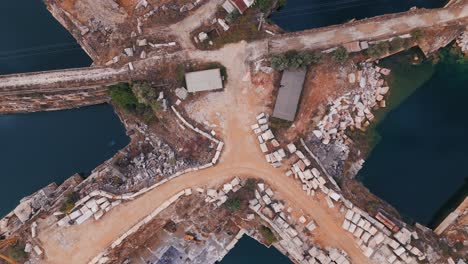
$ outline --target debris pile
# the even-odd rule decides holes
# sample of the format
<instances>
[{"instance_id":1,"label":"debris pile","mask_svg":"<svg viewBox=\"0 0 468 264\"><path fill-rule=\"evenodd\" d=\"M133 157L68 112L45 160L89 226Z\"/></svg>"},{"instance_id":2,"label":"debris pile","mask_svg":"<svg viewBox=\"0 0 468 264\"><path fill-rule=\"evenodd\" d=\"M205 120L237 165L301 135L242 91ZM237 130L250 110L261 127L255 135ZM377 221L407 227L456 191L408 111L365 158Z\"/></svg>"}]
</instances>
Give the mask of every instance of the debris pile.
<instances>
[{"instance_id":1,"label":"debris pile","mask_svg":"<svg viewBox=\"0 0 468 264\"><path fill-rule=\"evenodd\" d=\"M255 192L255 198L249 201L249 207L259 215L263 220L269 224L280 237L279 246L287 252L294 259L300 263L332 263L349 264L350 262L347 258L347 253L337 249L331 248L327 250L322 250L314 246L311 242L309 232L313 232L317 227L314 221L303 215L295 222L291 216L292 208L286 209L283 203L275 199L274 193L270 187L263 183L258 183ZM301 230L307 230L305 233Z\"/></svg>"},{"instance_id":2,"label":"debris pile","mask_svg":"<svg viewBox=\"0 0 468 264\"><path fill-rule=\"evenodd\" d=\"M113 189L117 188L119 191L131 189L140 185L144 182L146 186L152 185L156 181L156 177L166 178L192 165L182 158L177 158L174 150L162 140L155 135L151 134L142 141L138 142L138 150L139 155L132 157L130 148L126 148L121 152L124 156L117 161L113 167L117 169L112 172L113 178L112 180L108 185L106 189ZM115 177L119 178L121 180L117 180Z\"/></svg>"},{"instance_id":3,"label":"debris pile","mask_svg":"<svg viewBox=\"0 0 468 264\"><path fill-rule=\"evenodd\" d=\"M456 42L461 49L464 54L467 54L468 52L468 34L465 30L456 40Z\"/></svg>"},{"instance_id":4,"label":"debris pile","mask_svg":"<svg viewBox=\"0 0 468 264\"><path fill-rule=\"evenodd\" d=\"M276 140L274 135L268 124L269 116L264 113L260 113L256 118L258 122L250 127L257 136L262 152L265 153L265 158L272 166L276 168L281 166L281 161L286 158L286 153L284 149L280 147L280 143ZM273 150L270 153L270 149Z\"/></svg>"},{"instance_id":5,"label":"debris pile","mask_svg":"<svg viewBox=\"0 0 468 264\"><path fill-rule=\"evenodd\" d=\"M347 210L345 215L345 219L342 225L342 228L353 234L358 241L358 245L363 251L365 256L370 258L377 263L418 263L417 258L420 262L426 259L426 255L420 250L410 244L412 239L420 239L415 231L411 232L404 227L395 232L390 231L385 225L358 208L350 206Z\"/></svg>"},{"instance_id":6,"label":"debris pile","mask_svg":"<svg viewBox=\"0 0 468 264\"><path fill-rule=\"evenodd\" d=\"M361 69L355 73L350 73L347 80L351 83L357 83L360 87L344 95L331 102L329 112L319 123L316 130L312 132L317 138L321 139L323 144L328 144L332 141L337 140L345 141L347 137L345 133L346 129L350 128L352 129L356 128L365 131L375 116L371 113L372 109L387 107L384 97L389 91L389 87L384 85L383 75L389 75L391 70L375 66L371 63L360 63Z\"/></svg>"},{"instance_id":7,"label":"debris pile","mask_svg":"<svg viewBox=\"0 0 468 264\"><path fill-rule=\"evenodd\" d=\"M106 213L111 209L121 203L121 200L110 201L107 197L101 196L97 196L87 195L78 201L75 205L74 209L69 213L63 216L57 223L58 226L63 227L74 225L79 225L92 218L98 220ZM61 216L60 213L56 213L57 216Z\"/></svg>"},{"instance_id":8,"label":"debris pile","mask_svg":"<svg viewBox=\"0 0 468 264\"><path fill-rule=\"evenodd\" d=\"M217 191L216 189L207 189L206 193L207 197L206 196L205 202L213 204L215 208L218 208L227 201L229 192L236 192L240 189L242 188L242 184L241 180L237 177L225 184L224 184L222 189ZM205 193L203 188L198 188L195 190L201 194Z\"/></svg>"}]
</instances>

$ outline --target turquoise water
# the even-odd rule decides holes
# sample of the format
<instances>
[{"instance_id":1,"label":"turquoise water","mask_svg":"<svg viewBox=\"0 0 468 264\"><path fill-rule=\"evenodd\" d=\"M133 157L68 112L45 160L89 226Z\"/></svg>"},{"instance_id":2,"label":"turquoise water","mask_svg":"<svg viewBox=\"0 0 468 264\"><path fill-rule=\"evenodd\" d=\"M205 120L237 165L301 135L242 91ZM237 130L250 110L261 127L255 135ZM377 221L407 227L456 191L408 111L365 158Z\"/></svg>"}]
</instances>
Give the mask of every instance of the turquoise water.
<instances>
[{"instance_id":1,"label":"turquoise water","mask_svg":"<svg viewBox=\"0 0 468 264\"><path fill-rule=\"evenodd\" d=\"M450 54L448 47L441 52L443 58L435 66L430 60L418 65L401 67L401 54L383 61L392 69L395 75L390 83L391 89L395 91L399 106L389 112L376 128L381 139L371 153L358 176L370 190L394 206L409 220L414 220L423 224L430 224L437 214L458 191L457 196L467 196L468 167L464 165L468 158L468 142L466 138L468 127L466 104L468 100L468 63L460 61L458 57Z\"/></svg>"}]
</instances>

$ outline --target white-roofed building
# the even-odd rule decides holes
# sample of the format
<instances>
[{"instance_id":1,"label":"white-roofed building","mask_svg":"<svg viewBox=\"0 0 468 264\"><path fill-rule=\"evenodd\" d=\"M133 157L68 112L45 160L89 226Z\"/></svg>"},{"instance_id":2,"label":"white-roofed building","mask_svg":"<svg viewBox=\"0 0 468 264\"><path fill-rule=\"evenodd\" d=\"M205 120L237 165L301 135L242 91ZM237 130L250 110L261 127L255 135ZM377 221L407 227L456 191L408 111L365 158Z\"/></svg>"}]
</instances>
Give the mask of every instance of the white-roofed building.
<instances>
[{"instance_id":1,"label":"white-roofed building","mask_svg":"<svg viewBox=\"0 0 468 264\"><path fill-rule=\"evenodd\" d=\"M219 68L214 69L192 72L185 74L185 78L188 92L192 92L209 91L213 90L222 89L223 87L221 72Z\"/></svg>"}]
</instances>

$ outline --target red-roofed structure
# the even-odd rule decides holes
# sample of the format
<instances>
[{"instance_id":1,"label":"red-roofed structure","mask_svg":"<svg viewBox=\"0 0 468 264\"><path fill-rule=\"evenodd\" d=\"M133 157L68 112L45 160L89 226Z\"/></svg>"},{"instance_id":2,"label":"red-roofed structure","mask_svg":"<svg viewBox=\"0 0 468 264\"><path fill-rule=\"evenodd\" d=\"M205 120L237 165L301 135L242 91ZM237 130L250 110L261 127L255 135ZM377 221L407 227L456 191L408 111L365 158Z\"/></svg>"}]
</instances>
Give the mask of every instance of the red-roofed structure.
<instances>
[{"instance_id":1,"label":"red-roofed structure","mask_svg":"<svg viewBox=\"0 0 468 264\"><path fill-rule=\"evenodd\" d=\"M241 15L242 14L248 9L248 7L244 1L242 0L230 0L235 7L237 8Z\"/></svg>"}]
</instances>

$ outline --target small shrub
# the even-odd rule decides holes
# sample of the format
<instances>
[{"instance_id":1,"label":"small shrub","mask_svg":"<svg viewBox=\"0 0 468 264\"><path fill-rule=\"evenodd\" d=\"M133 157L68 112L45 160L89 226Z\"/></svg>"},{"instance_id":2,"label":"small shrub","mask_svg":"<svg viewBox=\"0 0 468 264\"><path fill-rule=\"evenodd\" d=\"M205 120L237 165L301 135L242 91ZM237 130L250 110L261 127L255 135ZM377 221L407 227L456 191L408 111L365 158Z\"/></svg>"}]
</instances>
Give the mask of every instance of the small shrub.
<instances>
[{"instance_id":1,"label":"small shrub","mask_svg":"<svg viewBox=\"0 0 468 264\"><path fill-rule=\"evenodd\" d=\"M251 191L255 190L255 180L253 179L247 179L245 186L248 190L253 190Z\"/></svg>"},{"instance_id":2,"label":"small shrub","mask_svg":"<svg viewBox=\"0 0 468 264\"><path fill-rule=\"evenodd\" d=\"M133 93L128 83L121 83L116 85L110 86L110 94L112 102L121 108L128 112L134 112L138 104L138 100L137 99Z\"/></svg>"},{"instance_id":3,"label":"small shrub","mask_svg":"<svg viewBox=\"0 0 468 264\"><path fill-rule=\"evenodd\" d=\"M389 42L385 41L376 44L368 48L367 53L369 56L374 57L379 57L383 55L389 51L390 46Z\"/></svg>"},{"instance_id":4,"label":"small shrub","mask_svg":"<svg viewBox=\"0 0 468 264\"><path fill-rule=\"evenodd\" d=\"M277 9L278 7L278 9L283 7L287 4L287 0L279 0L278 3Z\"/></svg>"},{"instance_id":5,"label":"small shrub","mask_svg":"<svg viewBox=\"0 0 468 264\"><path fill-rule=\"evenodd\" d=\"M277 241L277 239L273 232L272 232L270 228L267 227L262 225L260 229L260 231L265 240L267 244L272 244Z\"/></svg>"},{"instance_id":6,"label":"small shrub","mask_svg":"<svg viewBox=\"0 0 468 264\"><path fill-rule=\"evenodd\" d=\"M411 36L417 41L420 41L424 34L424 32L420 29L416 29L411 32Z\"/></svg>"},{"instance_id":7,"label":"small shrub","mask_svg":"<svg viewBox=\"0 0 468 264\"><path fill-rule=\"evenodd\" d=\"M123 184L123 180L119 177L117 176L113 176L111 180L111 184L116 187L118 187L122 185Z\"/></svg>"},{"instance_id":8,"label":"small shrub","mask_svg":"<svg viewBox=\"0 0 468 264\"><path fill-rule=\"evenodd\" d=\"M405 47L405 40L399 37L395 37L397 38L392 39L390 43L390 51L394 52L399 50L404 47Z\"/></svg>"},{"instance_id":9,"label":"small shrub","mask_svg":"<svg viewBox=\"0 0 468 264\"><path fill-rule=\"evenodd\" d=\"M234 11L228 14L225 18L225 20L229 23L231 23L237 19L240 15L239 11L236 8Z\"/></svg>"},{"instance_id":10,"label":"small shrub","mask_svg":"<svg viewBox=\"0 0 468 264\"><path fill-rule=\"evenodd\" d=\"M256 0L255 2L255 6L257 6L262 12L266 12L270 10L273 4L273 1L271 0Z\"/></svg>"},{"instance_id":11,"label":"small shrub","mask_svg":"<svg viewBox=\"0 0 468 264\"><path fill-rule=\"evenodd\" d=\"M271 117L270 120L270 126L274 133L280 129L285 128L289 128L292 124L292 122L277 118L273 117Z\"/></svg>"},{"instance_id":12,"label":"small shrub","mask_svg":"<svg viewBox=\"0 0 468 264\"><path fill-rule=\"evenodd\" d=\"M239 210L241 206L241 202L239 198L235 197L229 197L227 201L225 202L225 206L232 212L234 212Z\"/></svg>"},{"instance_id":13,"label":"small shrub","mask_svg":"<svg viewBox=\"0 0 468 264\"><path fill-rule=\"evenodd\" d=\"M312 64L318 63L320 61L321 55L320 53L313 51L303 51L299 52L292 50L282 54L275 54L270 57L271 67L277 70L284 70L288 68L298 69L299 68L306 67Z\"/></svg>"},{"instance_id":14,"label":"small shrub","mask_svg":"<svg viewBox=\"0 0 468 264\"><path fill-rule=\"evenodd\" d=\"M60 208L60 211L64 213L69 213L74 207L79 198L77 193L73 192L70 192L66 194L65 199Z\"/></svg>"},{"instance_id":15,"label":"small shrub","mask_svg":"<svg viewBox=\"0 0 468 264\"><path fill-rule=\"evenodd\" d=\"M23 250L25 249L25 245L21 242L19 241L14 244L7 249L7 255L11 258L17 261L21 261L21 260L26 258L29 255Z\"/></svg>"},{"instance_id":16,"label":"small shrub","mask_svg":"<svg viewBox=\"0 0 468 264\"><path fill-rule=\"evenodd\" d=\"M181 85L184 83L185 79L185 68L183 64L178 64L176 68L176 78L177 82Z\"/></svg>"},{"instance_id":17,"label":"small shrub","mask_svg":"<svg viewBox=\"0 0 468 264\"><path fill-rule=\"evenodd\" d=\"M343 62L347 60L349 56L348 51L343 46L339 46L335 51L334 50L332 56L333 60L334 60L338 62Z\"/></svg>"}]
</instances>

